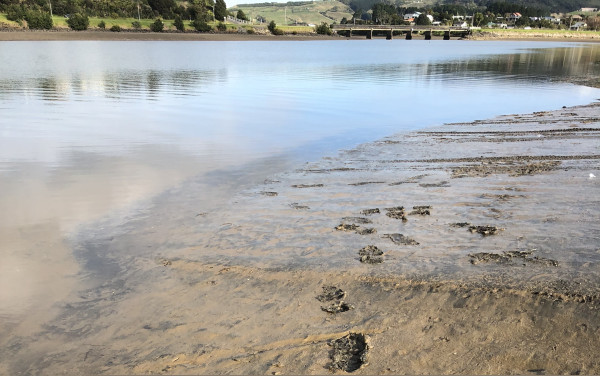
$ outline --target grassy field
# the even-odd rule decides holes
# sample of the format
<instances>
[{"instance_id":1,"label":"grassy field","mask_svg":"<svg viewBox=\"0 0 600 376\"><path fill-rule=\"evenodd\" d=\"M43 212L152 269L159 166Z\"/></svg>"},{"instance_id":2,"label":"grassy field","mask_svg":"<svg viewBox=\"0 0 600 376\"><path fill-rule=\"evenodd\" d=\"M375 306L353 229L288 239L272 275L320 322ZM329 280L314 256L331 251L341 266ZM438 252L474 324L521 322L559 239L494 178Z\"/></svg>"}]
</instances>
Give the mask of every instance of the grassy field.
<instances>
[{"instance_id":1,"label":"grassy field","mask_svg":"<svg viewBox=\"0 0 600 376\"><path fill-rule=\"evenodd\" d=\"M298 6L259 6L247 6L243 5L230 8L229 10L235 12L240 8L250 19L254 19L258 16L261 16L268 21L274 20L279 26L289 25L293 25L297 23L304 23L318 25L324 22L329 24L335 22L339 23L343 17L351 20L353 11L346 5L336 0L326 0L322 1L316 1L310 4Z\"/></svg>"},{"instance_id":2,"label":"grassy field","mask_svg":"<svg viewBox=\"0 0 600 376\"><path fill-rule=\"evenodd\" d=\"M522 39L539 40L577 40L596 41L600 40L600 32L596 31L579 31L563 30L541 29L532 29L528 30L520 29L484 29L474 33L472 39L514 39L518 40Z\"/></svg>"},{"instance_id":3,"label":"grassy field","mask_svg":"<svg viewBox=\"0 0 600 376\"><path fill-rule=\"evenodd\" d=\"M99 30L98 24L103 20L105 23L105 29L109 30L112 26L116 25L125 30L129 30L133 29L132 23L139 20L132 18L120 18L116 19L110 18L89 17L89 30ZM226 23L227 32L238 32L239 27L248 30L252 29L256 32L267 33L267 24L241 25L230 23ZM287 34L309 34L315 32L315 28L307 26L277 26ZM69 29L66 18L59 16L53 16L53 24L55 29ZM13 21L7 20L6 15L0 13L0 25L4 25L11 28L26 28L25 26ZM140 19L141 31L149 31L151 24L156 20L152 19ZM175 31L176 29L173 24L173 20L163 20L165 31ZM187 30L194 30L189 21L183 21ZM214 28L216 28L216 21L207 23Z\"/></svg>"}]
</instances>

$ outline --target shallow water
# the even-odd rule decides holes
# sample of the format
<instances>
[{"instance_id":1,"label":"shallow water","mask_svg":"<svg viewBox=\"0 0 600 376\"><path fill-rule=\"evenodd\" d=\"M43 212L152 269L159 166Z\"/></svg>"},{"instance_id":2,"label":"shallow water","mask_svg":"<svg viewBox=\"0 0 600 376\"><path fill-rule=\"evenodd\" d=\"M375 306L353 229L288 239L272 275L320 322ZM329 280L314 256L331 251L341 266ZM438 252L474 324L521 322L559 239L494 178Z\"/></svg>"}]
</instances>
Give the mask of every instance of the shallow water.
<instances>
[{"instance_id":1,"label":"shallow water","mask_svg":"<svg viewBox=\"0 0 600 376\"><path fill-rule=\"evenodd\" d=\"M169 202L172 208L200 212L222 205L236 191L304 161L311 160L357 144L401 131L413 130L440 123L472 120L501 114L538 111L591 102L600 96L598 89L554 82L572 77L583 78L600 74L600 48L594 45L557 43L371 40L367 41L252 42L0 42L0 184L1 286L11 286L0 293L0 315L7 317L27 312L28 329L50 314L44 310L65 297L93 268L100 268L103 249L96 250L79 235L78 240L89 247L74 258L71 241L78 228L93 229L98 235L107 230L94 222L109 216L111 229L136 225L134 220L153 215L149 200L185 182L182 191L189 195ZM131 253L143 252L144 247L132 240ZM159 242L165 237L159 232L144 239Z\"/></svg>"}]
</instances>

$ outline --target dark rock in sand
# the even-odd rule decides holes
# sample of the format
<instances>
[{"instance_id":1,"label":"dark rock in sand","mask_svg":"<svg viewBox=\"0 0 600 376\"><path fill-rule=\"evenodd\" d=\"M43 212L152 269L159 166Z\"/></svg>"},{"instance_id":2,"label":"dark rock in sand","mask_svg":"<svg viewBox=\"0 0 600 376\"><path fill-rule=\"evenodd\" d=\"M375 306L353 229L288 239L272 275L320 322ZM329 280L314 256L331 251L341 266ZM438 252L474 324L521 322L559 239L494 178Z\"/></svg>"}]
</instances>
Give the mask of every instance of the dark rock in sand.
<instances>
[{"instance_id":1,"label":"dark rock in sand","mask_svg":"<svg viewBox=\"0 0 600 376\"><path fill-rule=\"evenodd\" d=\"M408 214L413 215L430 215L430 210L433 208L430 206L413 206L413 211Z\"/></svg>"},{"instance_id":2,"label":"dark rock in sand","mask_svg":"<svg viewBox=\"0 0 600 376\"><path fill-rule=\"evenodd\" d=\"M343 223L357 224L368 224L373 222L367 218L359 217L346 217L342 218L342 220Z\"/></svg>"},{"instance_id":3,"label":"dark rock in sand","mask_svg":"<svg viewBox=\"0 0 600 376\"><path fill-rule=\"evenodd\" d=\"M354 308L354 306L345 302L342 299L347 295L344 291L340 289L335 286L323 286L323 293L317 296L316 299L322 302L329 302L329 304L321 306L322 310L329 313L339 313L348 311Z\"/></svg>"},{"instance_id":4,"label":"dark rock in sand","mask_svg":"<svg viewBox=\"0 0 600 376\"><path fill-rule=\"evenodd\" d=\"M478 233L484 236L493 235L497 234L497 233L503 229L493 226L469 226L469 231L473 233Z\"/></svg>"},{"instance_id":5,"label":"dark rock in sand","mask_svg":"<svg viewBox=\"0 0 600 376\"><path fill-rule=\"evenodd\" d=\"M383 237L385 238L389 238L393 242L397 244L406 245L419 245L420 243L411 238L408 237L398 233L394 233L392 234L384 234Z\"/></svg>"},{"instance_id":6,"label":"dark rock in sand","mask_svg":"<svg viewBox=\"0 0 600 376\"><path fill-rule=\"evenodd\" d=\"M557 267L559 263L555 260L531 256L534 250L520 251L511 251L500 253L501 254L495 253L482 252L471 254L469 254L470 262L475 265L482 263L487 263L492 262L500 264L516 264L518 263L523 265L530 264L536 264L544 266L548 266Z\"/></svg>"},{"instance_id":7,"label":"dark rock in sand","mask_svg":"<svg viewBox=\"0 0 600 376\"><path fill-rule=\"evenodd\" d=\"M425 183L419 184L420 187L427 188L433 188L450 187L448 181L442 181L438 183Z\"/></svg>"},{"instance_id":8,"label":"dark rock in sand","mask_svg":"<svg viewBox=\"0 0 600 376\"><path fill-rule=\"evenodd\" d=\"M366 215L368 215L379 214L380 212L379 208L375 208L373 209L366 209L361 211L361 214Z\"/></svg>"},{"instance_id":9,"label":"dark rock in sand","mask_svg":"<svg viewBox=\"0 0 600 376\"><path fill-rule=\"evenodd\" d=\"M370 347L369 344L368 337L361 333L350 333L347 335L329 343L333 348L330 355L332 362L330 366L331 369L339 369L348 372L353 372L367 364L367 355Z\"/></svg>"},{"instance_id":10,"label":"dark rock in sand","mask_svg":"<svg viewBox=\"0 0 600 376\"><path fill-rule=\"evenodd\" d=\"M322 302L324 302L343 299L346 295L346 294L343 290L338 288L335 286L323 286L322 289L323 289L323 293L317 296L316 299Z\"/></svg>"},{"instance_id":11,"label":"dark rock in sand","mask_svg":"<svg viewBox=\"0 0 600 376\"><path fill-rule=\"evenodd\" d=\"M293 185L290 187L297 188L311 188L322 187L325 185L321 184L296 184L298 185Z\"/></svg>"},{"instance_id":12,"label":"dark rock in sand","mask_svg":"<svg viewBox=\"0 0 600 376\"><path fill-rule=\"evenodd\" d=\"M344 312L346 312L352 309L354 309L354 306L343 301L337 301L325 306L321 306L321 310L325 311L325 312L334 314Z\"/></svg>"},{"instance_id":13,"label":"dark rock in sand","mask_svg":"<svg viewBox=\"0 0 600 376\"><path fill-rule=\"evenodd\" d=\"M466 227L471 225L471 223L467 222L458 222L456 223L451 223L450 226L453 227L461 228Z\"/></svg>"},{"instance_id":14,"label":"dark rock in sand","mask_svg":"<svg viewBox=\"0 0 600 376\"><path fill-rule=\"evenodd\" d=\"M383 253L380 249L373 245L369 245L359 250L360 261L363 263L373 264L382 263L383 261Z\"/></svg>"},{"instance_id":15,"label":"dark rock in sand","mask_svg":"<svg viewBox=\"0 0 600 376\"><path fill-rule=\"evenodd\" d=\"M276 192L264 191L260 193L263 195L268 196L274 197L272 196L276 196L279 194Z\"/></svg>"},{"instance_id":16,"label":"dark rock in sand","mask_svg":"<svg viewBox=\"0 0 600 376\"><path fill-rule=\"evenodd\" d=\"M396 219L400 219L403 221L407 221L407 219L405 215L404 207L403 206L399 206L399 207L386 208L385 210L387 211L386 215L391 218Z\"/></svg>"},{"instance_id":17,"label":"dark rock in sand","mask_svg":"<svg viewBox=\"0 0 600 376\"><path fill-rule=\"evenodd\" d=\"M374 228L358 228L357 230L356 228L356 233L360 235L367 235L374 234L378 231Z\"/></svg>"},{"instance_id":18,"label":"dark rock in sand","mask_svg":"<svg viewBox=\"0 0 600 376\"><path fill-rule=\"evenodd\" d=\"M355 186L359 186L373 184L383 184L386 182L378 181L368 181L366 182L351 183L348 185Z\"/></svg>"},{"instance_id":19,"label":"dark rock in sand","mask_svg":"<svg viewBox=\"0 0 600 376\"><path fill-rule=\"evenodd\" d=\"M360 227L354 224L345 224L343 223L335 227L335 230L342 231L354 231L358 229Z\"/></svg>"},{"instance_id":20,"label":"dark rock in sand","mask_svg":"<svg viewBox=\"0 0 600 376\"><path fill-rule=\"evenodd\" d=\"M291 203L290 206L291 207L298 210L306 210L310 209L309 207L305 205L301 205L297 203Z\"/></svg>"}]
</instances>

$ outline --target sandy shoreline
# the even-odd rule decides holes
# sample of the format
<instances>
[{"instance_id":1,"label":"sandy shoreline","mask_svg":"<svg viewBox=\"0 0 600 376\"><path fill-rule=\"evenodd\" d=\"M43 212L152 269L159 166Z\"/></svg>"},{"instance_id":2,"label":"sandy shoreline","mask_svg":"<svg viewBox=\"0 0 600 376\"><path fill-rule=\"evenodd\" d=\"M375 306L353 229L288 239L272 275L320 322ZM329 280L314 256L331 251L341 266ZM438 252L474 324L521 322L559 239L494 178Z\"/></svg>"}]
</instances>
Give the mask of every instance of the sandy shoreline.
<instances>
[{"instance_id":1,"label":"sandy shoreline","mask_svg":"<svg viewBox=\"0 0 600 376\"><path fill-rule=\"evenodd\" d=\"M193 205L194 187L181 186L156 203L151 214L112 234L97 234L75 249L91 246L106 248L105 263L118 270L100 285L79 291L62 304L62 313L36 335L5 340L0 355L5 373L68 374L319 374L352 372L356 374L600 374L597 349L600 344L600 213L598 209L600 166L600 103L584 106L456 124L388 137L279 175L234 197L228 207L207 212Z\"/></svg>"},{"instance_id":2,"label":"sandy shoreline","mask_svg":"<svg viewBox=\"0 0 600 376\"><path fill-rule=\"evenodd\" d=\"M160 33L127 31L115 32L98 30L76 31L65 29L47 31L31 30L3 29L0 33L0 41L76 41L80 40L99 41L235 41L302 41L325 40L364 40L364 37L355 36L351 38L336 35L328 36L315 34L305 35L295 35L289 34L278 36L267 34L222 33L166 32ZM473 40L543 41L588 42L600 42L600 33L589 33L573 32L565 34L549 33L541 31L537 33L524 33L505 31L477 33L466 39ZM424 37L416 35L415 40L424 39ZM433 39L441 39L440 36Z\"/></svg>"}]
</instances>

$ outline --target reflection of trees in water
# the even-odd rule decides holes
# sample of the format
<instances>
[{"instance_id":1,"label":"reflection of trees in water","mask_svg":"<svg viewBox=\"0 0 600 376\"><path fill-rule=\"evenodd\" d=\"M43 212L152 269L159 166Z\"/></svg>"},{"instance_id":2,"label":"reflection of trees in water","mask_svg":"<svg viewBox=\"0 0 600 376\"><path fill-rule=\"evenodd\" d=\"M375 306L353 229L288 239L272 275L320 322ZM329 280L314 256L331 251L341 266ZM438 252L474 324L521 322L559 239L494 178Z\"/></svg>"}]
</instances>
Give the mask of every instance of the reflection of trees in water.
<instances>
[{"instance_id":1,"label":"reflection of trees in water","mask_svg":"<svg viewBox=\"0 0 600 376\"><path fill-rule=\"evenodd\" d=\"M542 50L526 51L519 54L501 55L466 61L458 61L441 65L440 69L443 73L464 76L472 76L476 72L496 73L500 75L507 75L514 79L561 79L584 76L596 77L600 76L600 48L558 48Z\"/></svg>"},{"instance_id":2,"label":"reflection of trees in water","mask_svg":"<svg viewBox=\"0 0 600 376\"><path fill-rule=\"evenodd\" d=\"M95 92L101 93L108 98L116 99L129 98L141 98L156 99L159 93L164 92L179 95L199 95L203 93L203 87L217 81L226 80L227 70L215 71L181 70L173 71L165 71L153 70L145 72L127 72L107 73L99 79L76 76L69 78L63 78L51 76L32 79L18 80L12 79L0 80L0 98L5 99L18 96L33 96L48 101L61 101L68 100L69 96Z\"/></svg>"},{"instance_id":3,"label":"reflection of trees in water","mask_svg":"<svg viewBox=\"0 0 600 376\"><path fill-rule=\"evenodd\" d=\"M396 64L374 65L369 67L359 66L338 66L331 68L329 76L333 79L338 78L344 80L355 78L365 80L397 82L406 81L436 81L493 77L503 77L514 80L535 80L546 81L550 79L564 79L582 77L591 77L600 78L600 49L592 47L570 48L566 47L540 50L527 50L521 53L502 55L494 55L455 61L409 64Z\"/></svg>"}]
</instances>

